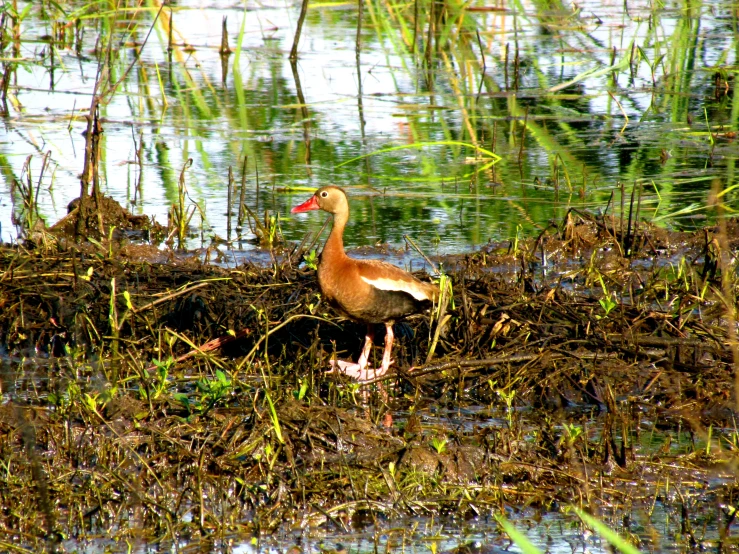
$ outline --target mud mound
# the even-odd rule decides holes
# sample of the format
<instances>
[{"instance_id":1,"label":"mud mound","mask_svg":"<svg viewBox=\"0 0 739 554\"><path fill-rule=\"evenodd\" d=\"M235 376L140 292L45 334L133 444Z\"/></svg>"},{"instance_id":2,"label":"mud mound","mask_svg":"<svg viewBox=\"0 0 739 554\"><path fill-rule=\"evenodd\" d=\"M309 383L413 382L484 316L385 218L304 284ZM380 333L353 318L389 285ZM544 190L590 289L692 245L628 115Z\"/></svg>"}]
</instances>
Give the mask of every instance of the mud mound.
<instances>
[{"instance_id":1,"label":"mud mound","mask_svg":"<svg viewBox=\"0 0 739 554\"><path fill-rule=\"evenodd\" d=\"M115 200L106 196L100 196L99 205L94 206L94 198L87 199L93 206L82 226L84 236L100 239L108 236L111 228L115 228L118 234L124 233L130 237L135 237L147 241L163 236L163 228L147 216L140 216L134 215L124 208ZM48 232L60 237L73 238L77 236L78 222L80 215L80 199L78 198L69 203L67 215L52 226Z\"/></svg>"}]
</instances>

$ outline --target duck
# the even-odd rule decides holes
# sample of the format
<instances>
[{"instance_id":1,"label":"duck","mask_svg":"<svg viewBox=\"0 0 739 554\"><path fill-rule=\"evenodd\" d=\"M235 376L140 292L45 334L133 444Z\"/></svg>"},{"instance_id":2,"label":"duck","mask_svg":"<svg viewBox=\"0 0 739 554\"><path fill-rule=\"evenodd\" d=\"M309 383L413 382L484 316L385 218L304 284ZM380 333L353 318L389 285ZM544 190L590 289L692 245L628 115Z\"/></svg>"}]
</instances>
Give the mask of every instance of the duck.
<instances>
[{"instance_id":1,"label":"duck","mask_svg":"<svg viewBox=\"0 0 739 554\"><path fill-rule=\"evenodd\" d=\"M364 345L356 363L339 360L331 360L332 371L343 373L363 383L385 375L393 362L391 354L394 339L393 326L395 322L408 316L421 313L432 306L439 298L439 287L435 284L422 281L397 266L383 261L355 259L347 256L344 248L343 237L350 213L347 194L341 187L331 185L319 188L308 200L292 208L291 213L295 214L318 210L333 214L333 223L331 231L319 258L317 273L318 282L323 298L342 315L353 321L366 324L367 330ZM383 322L386 332L381 367L369 368L369 360L374 340L374 326Z\"/></svg>"}]
</instances>

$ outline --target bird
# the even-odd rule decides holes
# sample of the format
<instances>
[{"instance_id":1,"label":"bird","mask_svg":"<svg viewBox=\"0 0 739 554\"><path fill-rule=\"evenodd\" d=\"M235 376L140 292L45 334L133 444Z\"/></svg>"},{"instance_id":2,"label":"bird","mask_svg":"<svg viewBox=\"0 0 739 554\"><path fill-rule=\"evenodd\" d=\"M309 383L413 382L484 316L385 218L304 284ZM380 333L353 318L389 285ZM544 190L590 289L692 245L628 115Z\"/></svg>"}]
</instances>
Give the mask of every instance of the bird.
<instances>
[{"instance_id":1,"label":"bird","mask_svg":"<svg viewBox=\"0 0 739 554\"><path fill-rule=\"evenodd\" d=\"M430 308L439 297L439 287L434 284L421 281L409 273L389 263L376 260L361 260L348 257L344 249L343 236L349 217L349 203L345 191L340 187L331 185L319 188L308 200L290 210L294 214L317 210L322 210L333 215L333 226L319 259L317 272L318 282L323 296L338 312L352 320L368 325L363 349L356 363L331 360L332 370L365 382L384 375L392 364L391 351L394 337L393 326L395 321ZM370 354L374 339L374 324L384 323L386 330L385 343L381 368L368 368Z\"/></svg>"}]
</instances>

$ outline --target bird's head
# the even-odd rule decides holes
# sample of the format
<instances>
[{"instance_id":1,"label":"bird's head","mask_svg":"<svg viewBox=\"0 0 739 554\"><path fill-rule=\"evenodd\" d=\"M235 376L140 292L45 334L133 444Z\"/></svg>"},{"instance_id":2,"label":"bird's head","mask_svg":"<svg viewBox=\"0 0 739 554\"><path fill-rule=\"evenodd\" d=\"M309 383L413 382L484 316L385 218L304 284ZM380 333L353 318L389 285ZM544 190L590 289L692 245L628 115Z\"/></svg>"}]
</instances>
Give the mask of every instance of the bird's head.
<instances>
[{"instance_id":1,"label":"bird's head","mask_svg":"<svg viewBox=\"0 0 739 554\"><path fill-rule=\"evenodd\" d=\"M291 209L291 213L301 213L319 209L333 214L345 212L348 212L348 202L346 194L340 187L332 186L325 186L318 189L313 196L303 203Z\"/></svg>"}]
</instances>

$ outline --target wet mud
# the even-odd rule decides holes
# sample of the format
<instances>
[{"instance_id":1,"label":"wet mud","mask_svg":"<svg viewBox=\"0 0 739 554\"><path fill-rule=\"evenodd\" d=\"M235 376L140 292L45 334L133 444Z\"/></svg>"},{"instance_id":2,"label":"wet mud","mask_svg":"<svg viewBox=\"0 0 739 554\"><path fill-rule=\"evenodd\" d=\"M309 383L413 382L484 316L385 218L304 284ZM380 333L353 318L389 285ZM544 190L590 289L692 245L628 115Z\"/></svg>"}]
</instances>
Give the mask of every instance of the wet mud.
<instances>
[{"instance_id":1,"label":"wet mud","mask_svg":"<svg viewBox=\"0 0 739 554\"><path fill-rule=\"evenodd\" d=\"M395 370L366 385L327 372L331 357L356 358L365 335L363 326L339 319L321 300L314 272L301 263L302 252L287 247L274 253L272 266L245 265L229 269L122 240L82 245L70 241L0 248L0 355L3 403L0 407L0 541L16 541L31 548L103 536L147 542L195 542L272 533L280 529L355 528L411 516L488 517L505 509L555 511L572 504L619 522L636 511L648 514L657 502L676 516L684 546L730 544L737 492L736 263L739 224L733 220L689 234L642 225L634 231L619 220L569 212L565 220L518 244L492 244L474 253L438 259L453 284L450 301L431 313L396 324ZM659 547L648 528L633 539L644 548ZM380 361L382 342L373 354Z\"/></svg>"},{"instance_id":2,"label":"wet mud","mask_svg":"<svg viewBox=\"0 0 739 554\"><path fill-rule=\"evenodd\" d=\"M64 241L73 240L78 236L97 239L105 238L112 234L112 238L119 239L126 238L130 240L150 241L155 244L161 242L165 229L148 216L132 214L113 199L102 194L98 197L92 196L85 201L91 205L82 217L80 207L80 197L69 203L67 215L57 222L47 230L38 230L31 234L30 240L31 244L48 242L50 240L60 240Z\"/></svg>"}]
</instances>

